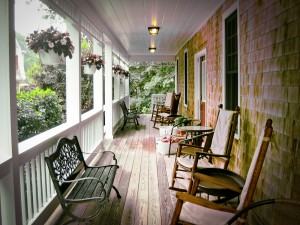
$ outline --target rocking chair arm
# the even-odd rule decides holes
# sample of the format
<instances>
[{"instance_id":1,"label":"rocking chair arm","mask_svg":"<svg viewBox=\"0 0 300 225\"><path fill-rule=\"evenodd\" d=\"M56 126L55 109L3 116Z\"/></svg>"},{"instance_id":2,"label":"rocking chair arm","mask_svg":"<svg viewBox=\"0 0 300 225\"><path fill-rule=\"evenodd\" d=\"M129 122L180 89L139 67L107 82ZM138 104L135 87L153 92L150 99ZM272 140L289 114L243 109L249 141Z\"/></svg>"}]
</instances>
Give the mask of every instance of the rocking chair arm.
<instances>
[{"instance_id":1,"label":"rocking chair arm","mask_svg":"<svg viewBox=\"0 0 300 225\"><path fill-rule=\"evenodd\" d=\"M202 181L204 181L218 185L230 190L234 191L238 193L241 193L242 190L241 189L219 180L220 179L217 179L207 175L201 174L201 172L195 172L194 175L195 180L198 179Z\"/></svg>"},{"instance_id":2,"label":"rocking chair arm","mask_svg":"<svg viewBox=\"0 0 300 225\"><path fill-rule=\"evenodd\" d=\"M210 152L204 152L201 150L196 150L195 153L196 156L203 155L211 157L221 157L230 158L230 155L224 154L215 154L211 152L211 150L208 151Z\"/></svg>"},{"instance_id":3,"label":"rocking chair arm","mask_svg":"<svg viewBox=\"0 0 300 225\"><path fill-rule=\"evenodd\" d=\"M178 199L183 201L188 202L201 206L221 211L233 213L237 213L238 211L235 209L231 208L227 206L221 205L208 200L200 197L194 196L190 194L183 192L177 192L177 195L176 195Z\"/></svg>"},{"instance_id":4,"label":"rocking chair arm","mask_svg":"<svg viewBox=\"0 0 300 225\"><path fill-rule=\"evenodd\" d=\"M208 135L213 135L214 132L212 130L211 132L203 133L199 135L198 135L188 138L185 139L180 142L179 141L179 145L186 146L194 146L199 147L198 145L194 145L189 143L189 142L199 139L206 137L210 136Z\"/></svg>"}]
</instances>

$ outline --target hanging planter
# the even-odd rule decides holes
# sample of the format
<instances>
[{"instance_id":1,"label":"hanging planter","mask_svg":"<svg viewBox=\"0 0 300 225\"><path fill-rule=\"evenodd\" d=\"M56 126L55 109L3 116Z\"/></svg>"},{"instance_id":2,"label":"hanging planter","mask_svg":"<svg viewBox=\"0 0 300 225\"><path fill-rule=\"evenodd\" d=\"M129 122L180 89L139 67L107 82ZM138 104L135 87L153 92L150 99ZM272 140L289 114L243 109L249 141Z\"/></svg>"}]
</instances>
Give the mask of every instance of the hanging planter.
<instances>
[{"instance_id":1,"label":"hanging planter","mask_svg":"<svg viewBox=\"0 0 300 225\"><path fill-rule=\"evenodd\" d=\"M38 52L40 58L41 64L48 65L55 65L59 64L62 58L61 56L60 56L52 50L51 50L48 52L47 52L42 49L41 48Z\"/></svg>"},{"instance_id":2,"label":"hanging planter","mask_svg":"<svg viewBox=\"0 0 300 225\"><path fill-rule=\"evenodd\" d=\"M49 65L53 65L57 64L61 61L62 57L66 57L69 56L70 60L74 51L74 47L70 39L68 32L61 32L51 26L51 27L45 30L35 31L26 37L26 41L28 48L39 54L40 58L42 64Z\"/></svg>"},{"instance_id":3,"label":"hanging planter","mask_svg":"<svg viewBox=\"0 0 300 225\"><path fill-rule=\"evenodd\" d=\"M81 62L83 66L83 73L86 74L94 74L96 71L96 69L100 70L102 66L103 67L104 67L104 63L101 56L96 54L85 54L81 56Z\"/></svg>"},{"instance_id":4,"label":"hanging planter","mask_svg":"<svg viewBox=\"0 0 300 225\"><path fill-rule=\"evenodd\" d=\"M83 65L84 71L83 70L84 74L93 75L96 71L96 65L90 65L92 66L87 65Z\"/></svg>"}]
</instances>

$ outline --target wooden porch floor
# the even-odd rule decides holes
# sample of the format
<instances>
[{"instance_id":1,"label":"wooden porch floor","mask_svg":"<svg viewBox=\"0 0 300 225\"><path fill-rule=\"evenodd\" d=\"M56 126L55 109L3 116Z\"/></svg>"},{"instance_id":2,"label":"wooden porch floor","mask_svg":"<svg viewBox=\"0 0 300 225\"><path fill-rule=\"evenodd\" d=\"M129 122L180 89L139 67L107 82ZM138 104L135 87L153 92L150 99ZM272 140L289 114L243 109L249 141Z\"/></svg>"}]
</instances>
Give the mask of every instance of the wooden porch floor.
<instances>
[{"instance_id":1,"label":"wooden porch floor","mask_svg":"<svg viewBox=\"0 0 300 225\"><path fill-rule=\"evenodd\" d=\"M125 127L124 131L120 131L114 140L105 140L103 149L115 152L120 167L117 173L114 184L122 196L121 200L117 198L113 189L111 192L109 202L107 202L104 208L91 224L104 225L116 225L120 224L125 225L141 224L146 225L165 225L170 223L176 201L175 192L168 189L173 166L174 154L170 157L156 153L156 146L155 141L159 134L159 130L153 128L153 123L150 119L150 115L141 115L139 130L135 129L134 125L129 124ZM62 224L70 218L61 214L61 209L59 214L52 219L49 219L49 224L56 225ZM80 214L86 213L94 207L90 204L82 207L73 209ZM83 223L71 223L74 224L85 224Z\"/></svg>"}]
</instances>

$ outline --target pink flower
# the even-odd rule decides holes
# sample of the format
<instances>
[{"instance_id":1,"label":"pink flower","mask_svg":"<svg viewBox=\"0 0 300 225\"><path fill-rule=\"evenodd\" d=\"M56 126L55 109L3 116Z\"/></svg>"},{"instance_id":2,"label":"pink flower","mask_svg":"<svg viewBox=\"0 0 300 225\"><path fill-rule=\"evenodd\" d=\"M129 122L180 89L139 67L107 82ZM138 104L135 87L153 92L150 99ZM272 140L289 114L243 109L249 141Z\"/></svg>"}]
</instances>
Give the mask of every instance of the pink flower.
<instances>
[{"instance_id":1,"label":"pink flower","mask_svg":"<svg viewBox=\"0 0 300 225\"><path fill-rule=\"evenodd\" d=\"M61 39L60 42L62 45L66 45L67 44L67 40L65 39Z\"/></svg>"},{"instance_id":2,"label":"pink flower","mask_svg":"<svg viewBox=\"0 0 300 225\"><path fill-rule=\"evenodd\" d=\"M53 42L49 41L48 40L48 44L49 48L53 48L54 46Z\"/></svg>"},{"instance_id":3,"label":"pink flower","mask_svg":"<svg viewBox=\"0 0 300 225\"><path fill-rule=\"evenodd\" d=\"M53 36L55 39L59 39L61 34L59 33L61 32L56 32Z\"/></svg>"},{"instance_id":4,"label":"pink flower","mask_svg":"<svg viewBox=\"0 0 300 225\"><path fill-rule=\"evenodd\" d=\"M73 55L74 52L74 47L72 46L70 46L69 49Z\"/></svg>"}]
</instances>

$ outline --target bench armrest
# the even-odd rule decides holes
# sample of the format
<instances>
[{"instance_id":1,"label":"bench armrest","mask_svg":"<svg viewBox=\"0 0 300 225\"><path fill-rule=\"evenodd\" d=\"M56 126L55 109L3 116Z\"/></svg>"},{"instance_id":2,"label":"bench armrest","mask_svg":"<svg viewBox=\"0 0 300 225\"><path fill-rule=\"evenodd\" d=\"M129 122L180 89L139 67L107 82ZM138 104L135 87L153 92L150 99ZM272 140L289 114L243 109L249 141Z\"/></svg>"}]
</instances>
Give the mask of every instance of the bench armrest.
<instances>
[{"instance_id":1,"label":"bench armrest","mask_svg":"<svg viewBox=\"0 0 300 225\"><path fill-rule=\"evenodd\" d=\"M103 153L101 154L105 153L103 154L107 153L111 153L112 155L112 157L115 163L115 166L117 164L117 160L115 156L115 153L111 151L107 150L103 150L105 151L97 152L93 152L89 153L87 152L81 152L84 154L91 154L89 155L94 154L98 154Z\"/></svg>"},{"instance_id":2,"label":"bench armrest","mask_svg":"<svg viewBox=\"0 0 300 225\"><path fill-rule=\"evenodd\" d=\"M53 179L56 180L61 183L74 183L79 181L88 180L95 180L100 183L102 183L100 184L104 187L103 183L98 179L94 177L82 177L84 178L80 178L69 180L67 180Z\"/></svg>"}]
</instances>

